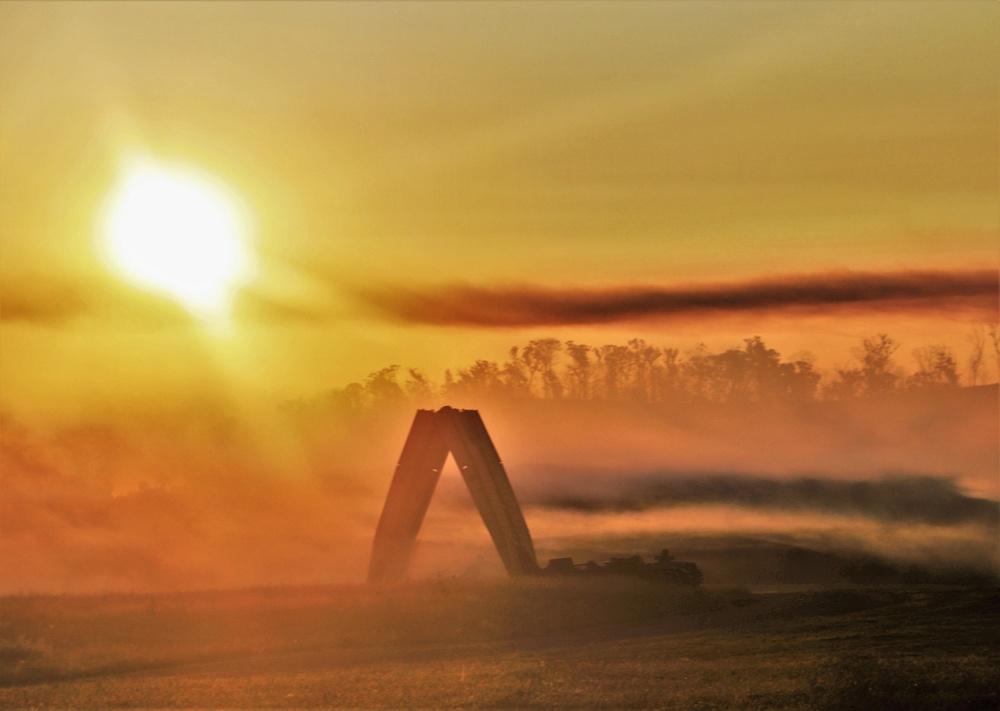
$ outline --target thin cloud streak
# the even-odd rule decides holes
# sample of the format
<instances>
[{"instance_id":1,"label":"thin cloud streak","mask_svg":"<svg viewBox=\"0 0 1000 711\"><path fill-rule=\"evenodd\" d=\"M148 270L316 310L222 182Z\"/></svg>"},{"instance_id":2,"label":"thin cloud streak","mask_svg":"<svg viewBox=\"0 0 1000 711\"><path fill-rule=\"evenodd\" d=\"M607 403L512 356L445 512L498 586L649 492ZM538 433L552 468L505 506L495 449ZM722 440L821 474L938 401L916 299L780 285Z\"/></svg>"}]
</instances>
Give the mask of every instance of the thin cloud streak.
<instances>
[{"instance_id":1,"label":"thin cloud streak","mask_svg":"<svg viewBox=\"0 0 1000 711\"><path fill-rule=\"evenodd\" d=\"M86 322L110 324L148 331L191 326L191 316L171 297L107 281L63 276L8 279L0 286L0 322L58 328ZM241 291L234 302L234 316L238 321L281 324L325 322L332 318L330 306L294 303L282 300L261 291L248 288Z\"/></svg>"},{"instance_id":2,"label":"thin cloud streak","mask_svg":"<svg viewBox=\"0 0 1000 711\"><path fill-rule=\"evenodd\" d=\"M175 327L188 323L186 312L175 302L163 296L104 280L70 276L56 277L33 275L5 279L0 286L0 322L7 324L23 324L50 327L63 327L84 322L106 322L150 330Z\"/></svg>"},{"instance_id":3,"label":"thin cloud streak","mask_svg":"<svg viewBox=\"0 0 1000 711\"><path fill-rule=\"evenodd\" d=\"M950 311L975 312L995 319L1000 281L995 270L968 270L960 271L912 271L881 273L853 272L818 274L686 287L615 287L603 289L549 289L535 286L487 287L460 285L420 288L361 288L355 292L362 301L385 316L407 322L447 326L495 327L597 324L639 319L721 315L746 312L794 314L891 311L913 313Z\"/></svg>"},{"instance_id":4,"label":"thin cloud streak","mask_svg":"<svg viewBox=\"0 0 1000 711\"><path fill-rule=\"evenodd\" d=\"M409 323L489 328L604 324L644 319L724 316L739 313L799 315L889 312L900 314L962 313L986 320L997 320L1000 277L995 270L967 270L963 271L913 271L882 273L851 272L829 273L677 287L617 286L600 289L563 289L534 286L497 286L449 285L422 287L351 287L347 278L326 274L318 279L332 290L342 289L380 316ZM0 322L60 326L86 320L142 326L146 329L174 327L188 322L182 309L167 297L99 280L68 277L17 277L0 283ZM342 318L344 306L324 296L293 302L250 286L241 292L235 303L235 318L240 321L278 323L319 323Z\"/></svg>"}]
</instances>

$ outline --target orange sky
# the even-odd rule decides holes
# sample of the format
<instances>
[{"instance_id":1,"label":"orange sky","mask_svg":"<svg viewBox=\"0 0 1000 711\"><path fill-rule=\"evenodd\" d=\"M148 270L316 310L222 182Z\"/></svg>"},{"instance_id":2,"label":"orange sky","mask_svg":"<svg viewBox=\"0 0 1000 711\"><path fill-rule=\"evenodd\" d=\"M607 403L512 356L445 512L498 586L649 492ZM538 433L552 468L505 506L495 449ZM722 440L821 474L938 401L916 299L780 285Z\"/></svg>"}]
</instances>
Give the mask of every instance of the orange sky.
<instances>
[{"instance_id":1,"label":"orange sky","mask_svg":"<svg viewBox=\"0 0 1000 711\"><path fill-rule=\"evenodd\" d=\"M501 358L508 346L549 335L597 344L639 336L659 345L729 347L756 333L786 354L810 348L827 368L850 359L850 347L878 330L902 340L901 357L924 343L949 343L962 353L970 328L992 315L981 307L940 312L925 307L802 314L771 311L498 328L401 321L358 298L359 290L440 290L458 283L481 289L657 289L839 274L998 269L998 84L1000 7L991 2L714 3L39 3L0 3L0 336L0 405L17 410L79 409L173 398L282 399L337 386L390 363L418 366L434 377L479 358ZM242 195L252 215L261 271L241 296L244 311L227 334L210 334L171 301L128 284L99 259L94 225L123 161L138 151L210 171Z\"/></svg>"}]
</instances>

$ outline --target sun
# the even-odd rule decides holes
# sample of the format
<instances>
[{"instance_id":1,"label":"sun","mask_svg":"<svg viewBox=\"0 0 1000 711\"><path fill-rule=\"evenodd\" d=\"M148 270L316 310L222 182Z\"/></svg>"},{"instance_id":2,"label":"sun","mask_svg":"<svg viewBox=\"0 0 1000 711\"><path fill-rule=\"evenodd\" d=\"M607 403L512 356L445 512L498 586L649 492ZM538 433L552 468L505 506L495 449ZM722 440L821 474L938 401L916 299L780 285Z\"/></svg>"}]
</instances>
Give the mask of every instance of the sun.
<instances>
[{"instance_id":1,"label":"sun","mask_svg":"<svg viewBox=\"0 0 1000 711\"><path fill-rule=\"evenodd\" d=\"M185 166L144 159L132 163L123 173L122 178L110 197L102 217L103 250L109 263L126 277L145 288L168 294L199 316L218 317L228 314L234 292L253 276L254 266L249 243L249 221L242 203L231 189L203 173Z\"/></svg>"}]
</instances>

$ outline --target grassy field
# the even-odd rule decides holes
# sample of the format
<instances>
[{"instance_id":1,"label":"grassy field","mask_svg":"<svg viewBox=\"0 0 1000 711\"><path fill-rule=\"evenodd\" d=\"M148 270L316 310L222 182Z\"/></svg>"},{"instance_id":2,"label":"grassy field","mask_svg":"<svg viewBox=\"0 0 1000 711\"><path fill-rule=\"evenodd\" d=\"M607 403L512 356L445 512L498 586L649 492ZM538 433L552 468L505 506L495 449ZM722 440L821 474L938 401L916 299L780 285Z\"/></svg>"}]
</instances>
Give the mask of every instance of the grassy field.
<instances>
[{"instance_id":1,"label":"grassy field","mask_svg":"<svg viewBox=\"0 0 1000 711\"><path fill-rule=\"evenodd\" d=\"M383 587L282 588L161 595L50 596L7 597L0 600L0 705L4 708L315 708L518 707L731 709L994 709L1000 707L997 671L1000 667L1000 590L993 588L874 588L752 595L744 591L674 589L637 581L613 580L438 581Z\"/></svg>"}]
</instances>

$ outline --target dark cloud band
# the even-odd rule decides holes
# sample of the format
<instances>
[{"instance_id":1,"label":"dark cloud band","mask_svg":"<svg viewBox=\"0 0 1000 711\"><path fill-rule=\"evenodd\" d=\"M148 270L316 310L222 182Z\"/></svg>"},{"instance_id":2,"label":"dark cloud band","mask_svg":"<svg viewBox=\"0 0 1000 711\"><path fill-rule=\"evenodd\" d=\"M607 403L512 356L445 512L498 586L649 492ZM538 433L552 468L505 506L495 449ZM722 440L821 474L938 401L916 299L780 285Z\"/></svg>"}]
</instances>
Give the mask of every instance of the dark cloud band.
<instances>
[{"instance_id":1,"label":"dark cloud band","mask_svg":"<svg viewBox=\"0 0 1000 711\"><path fill-rule=\"evenodd\" d=\"M701 317L739 313L784 313L795 314L888 311L899 313L963 312L987 320L997 319L1000 276L992 270L820 274L684 287L615 287L600 289L550 289L532 286L490 287L455 285L421 288L357 288L352 292L364 305L382 316L413 323L490 328L613 323L648 318ZM173 300L97 280L51 279L21 277L0 283L0 321L58 325L83 319L107 320L153 327L175 326L189 321ZM277 322L327 320L340 311L325 303L290 306L252 289L241 292L235 315L242 320ZM349 288L344 284L328 284L332 287Z\"/></svg>"},{"instance_id":2,"label":"dark cloud band","mask_svg":"<svg viewBox=\"0 0 1000 711\"><path fill-rule=\"evenodd\" d=\"M648 318L752 312L827 312L833 310L927 312L946 310L977 311L988 317L996 313L1000 283L996 270L970 271L918 271L883 273L831 273L679 288L661 287L630 287L599 289L547 289L531 286L494 288L461 285L412 289L395 287L358 290L359 298L383 314L404 321L437 325L495 327L592 324Z\"/></svg>"}]
</instances>

